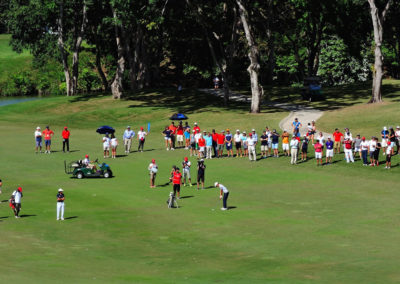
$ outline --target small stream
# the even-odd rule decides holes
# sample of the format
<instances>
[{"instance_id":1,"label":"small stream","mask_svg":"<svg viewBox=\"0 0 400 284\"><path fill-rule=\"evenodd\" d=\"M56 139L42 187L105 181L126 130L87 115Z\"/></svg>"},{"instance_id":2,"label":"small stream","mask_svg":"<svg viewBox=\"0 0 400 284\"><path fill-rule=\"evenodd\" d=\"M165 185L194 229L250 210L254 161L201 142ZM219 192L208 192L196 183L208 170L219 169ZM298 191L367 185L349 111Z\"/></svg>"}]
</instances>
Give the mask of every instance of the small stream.
<instances>
[{"instance_id":1,"label":"small stream","mask_svg":"<svg viewBox=\"0 0 400 284\"><path fill-rule=\"evenodd\" d=\"M21 103L23 102L37 100L41 98L35 97L13 97L11 98L0 98L0 107L3 106L15 104Z\"/></svg>"}]
</instances>

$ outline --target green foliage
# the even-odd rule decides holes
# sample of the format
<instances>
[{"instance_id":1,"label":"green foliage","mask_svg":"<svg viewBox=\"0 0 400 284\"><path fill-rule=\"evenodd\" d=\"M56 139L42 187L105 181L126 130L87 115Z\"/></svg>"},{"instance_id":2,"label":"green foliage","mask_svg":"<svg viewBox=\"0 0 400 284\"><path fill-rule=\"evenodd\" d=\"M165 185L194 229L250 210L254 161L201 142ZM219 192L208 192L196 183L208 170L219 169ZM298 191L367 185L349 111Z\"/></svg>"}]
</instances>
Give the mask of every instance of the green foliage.
<instances>
[{"instance_id":1,"label":"green foliage","mask_svg":"<svg viewBox=\"0 0 400 284\"><path fill-rule=\"evenodd\" d=\"M349 54L349 51L343 40L335 36L331 36L323 40L321 44L320 64L319 65L318 75L322 77L324 84L333 85L341 85L351 83L358 81L366 81L370 75L370 58L365 47L361 53L361 58L357 58Z\"/></svg>"}]
</instances>

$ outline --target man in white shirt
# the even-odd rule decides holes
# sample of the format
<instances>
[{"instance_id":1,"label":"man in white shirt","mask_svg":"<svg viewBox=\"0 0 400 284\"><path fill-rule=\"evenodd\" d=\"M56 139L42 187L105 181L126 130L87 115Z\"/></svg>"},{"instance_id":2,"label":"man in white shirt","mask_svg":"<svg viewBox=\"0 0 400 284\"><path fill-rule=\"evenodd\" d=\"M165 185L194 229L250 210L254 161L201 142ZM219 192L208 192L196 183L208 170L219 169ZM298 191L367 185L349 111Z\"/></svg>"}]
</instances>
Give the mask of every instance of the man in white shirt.
<instances>
[{"instance_id":1,"label":"man in white shirt","mask_svg":"<svg viewBox=\"0 0 400 284\"><path fill-rule=\"evenodd\" d=\"M190 187L192 187L191 177L190 172L191 163L188 159L188 157L185 157L183 163L182 161L183 173L183 178L184 186L186 186L186 181L188 180Z\"/></svg>"},{"instance_id":2,"label":"man in white shirt","mask_svg":"<svg viewBox=\"0 0 400 284\"><path fill-rule=\"evenodd\" d=\"M297 163L297 158L299 145L299 141L297 140L295 135L293 135L291 141L290 140L291 154L291 163L292 165Z\"/></svg>"},{"instance_id":3,"label":"man in white shirt","mask_svg":"<svg viewBox=\"0 0 400 284\"><path fill-rule=\"evenodd\" d=\"M103 136L102 142L103 140L103 148L104 154L104 158L109 157L110 142L111 140L108 135L107 133L104 138Z\"/></svg>"},{"instance_id":4,"label":"man in white shirt","mask_svg":"<svg viewBox=\"0 0 400 284\"><path fill-rule=\"evenodd\" d=\"M258 136L255 130L256 129L252 129L252 136L255 143L255 147L257 145L258 141Z\"/></svg>"},{"instance_id":5,"label":"man in white shirt","mask_svg":"<svg viewBox=\"0 0 400 284\"><path fill-rule=\"evenodd\" d=\"M367 166L368 164L368 157L367 159L369 147L369 142L365 140L365 137L362 137L362 140L360 146L361 150L361 154L363 162L363 166Z\"/></svg>"},{"instance_id":6,"label":"man in white shirt","mask_svg":"<svg viewBox=\"0 0 400 284\"><path fill-rule=\"evenodd\" d=\"M223 185L218 182L215 182L214 186L220 189L220 200L223 199L223 208L222 206L221 210L228 210L227 204L227 200L229 195L229 192L227 188Z\"/></svg>"},{"instance_id":7,"label":"man in white shirt","mask_svg":"<svg viewBox=\"0 0 400 284\"><path fill-rule=\"evenodd\" d=\"M21 207L21 199L23 196L21 187L17 187L19 188L13 192L10 201L10 205L14 212L15 218L20 218L19 214Z\"/></svg>"},{"instance_id":8,"label":"man in white shirt","mask_svg":"<svg viewBox=\"0 0 400 284\"><path fill-rule=\"evenodd\" d=\"M127 126L126 130L124 131L123 138L125 150L125 153L128 154L130 153L131 146L133 137L135 136L135 132L132 130L131 130L130 126Z\"/></svg>"},{"instance_id":9,"label":"man in white shirt","mask_svg":"<svg viewBox=\"0 0 400 284\"><path fill-rule=\"evenodd\" d=\"M249 133L249 135L246 141L247 143L249 156L249 160L252 161L256 161L256 155L255 144L252 133Z\"/></svg>"},{"instance_id":10,"label":"man in white shirt","mask_svg":"<svg viewBox=\"0 0 400 284\"><path fill-rule=\"evenodd\" d=\"M38 126L36 129L35 133L34 131L35 140L36 148L35 146L35 151L37 154L39 149L40 149L40 153L42 153L42 137L41 128Z\"/></svg>"},{"instance_id":11,"label":"man in white shirt","mask_svg":"<svg viewBox=\"0 0 400 284\"><path fill-rule=\"evenodd\" d=\"M138 144L138 152L143 152L145 140L145 138L147 135L147 133L145 132L143 127L140 127L140 131L139 129L137 136Z\"/></svg>"},{"instance_id":12,"label":"man in white shirt","mask_svg":"<svg viewBox=\"0 0 400 284\"><path fill-rule=\"evenodd\" d=\"M396 139L396 143L397 147L396 154L399 154L400 140L400 126L397 126L396 129L395 133Z\"/></svg>"},{"instance_id":13,"label":"man in white shirt","mask_svg":"<svg viewBox=\"0 0 400 284\"><path fill-rule=\"evenodd\" d=\"M375 151L377 146L377 142L375 141L375 137L371 137L371 140L369 142L369 148L370 162L370 166L374 166L375 165L374 154Z\"/></svg>"},{"instance_id":14,"label":"man in white shirt","mask_svg":"<svg viewBox=\"0 0 400 284\"><path fill-rule=\"evenodd\" d=\"M241 139L242 137L240 133L240 130L238 129L237 128L236 133L234 136L234 140L236 149L236 157L239 157L239 152L241 157L243 156L242 147L242 139Z\"/></svg>"},{"instance_id":15,"label":"man in white shirt","mask_svg":"<svg viewBox=\"0 0 400 284\"><path fill-rule=\"evenodd\" d=\"M272 134L268 127L266 127L266 134L268 137L268 156L271 157L272 141Z\"/></svg>"},{"instance_id":16,"label":"man in white shirt","mask_svg":"<svg viewBox=\"0 0 400 284\"><path fill-rule=\"evenodd\" d=\"M148 167L149 172L150 176L150 188L154 188L156 187L155 184L156 173L158 172L158 167L156 163L155 159L152 159L152 160Z\"/></svg>"}]
</instances>

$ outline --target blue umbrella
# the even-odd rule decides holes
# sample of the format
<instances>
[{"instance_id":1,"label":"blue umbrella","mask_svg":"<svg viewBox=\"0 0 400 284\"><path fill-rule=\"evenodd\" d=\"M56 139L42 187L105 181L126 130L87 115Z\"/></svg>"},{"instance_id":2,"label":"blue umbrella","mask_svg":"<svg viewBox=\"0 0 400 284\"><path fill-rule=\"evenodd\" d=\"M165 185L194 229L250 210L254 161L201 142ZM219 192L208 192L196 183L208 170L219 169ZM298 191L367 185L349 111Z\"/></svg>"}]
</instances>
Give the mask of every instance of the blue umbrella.
<instances>
[{"instance_id":1,"label":"blue umbrella","mask_svg":"<svg viewBox=\"0 0 400 284\"><path fill-rule=\"evenodd\" d=\"M99 127L96 131L97 133L102 134L113 134L115 131L115 129L110 126L103 126Z\"/></svg>"},{"instance_id":2,"label":"blue umbrella","mask_svg":"<svg viewBox=\"0 0 400 284\"><path fill-rule=\"evenodd\" d=\"M170 120L185 120L189 118L185 115L180 113L177 113L173 115L170 117Z\"/></svg>"}]
</instances>

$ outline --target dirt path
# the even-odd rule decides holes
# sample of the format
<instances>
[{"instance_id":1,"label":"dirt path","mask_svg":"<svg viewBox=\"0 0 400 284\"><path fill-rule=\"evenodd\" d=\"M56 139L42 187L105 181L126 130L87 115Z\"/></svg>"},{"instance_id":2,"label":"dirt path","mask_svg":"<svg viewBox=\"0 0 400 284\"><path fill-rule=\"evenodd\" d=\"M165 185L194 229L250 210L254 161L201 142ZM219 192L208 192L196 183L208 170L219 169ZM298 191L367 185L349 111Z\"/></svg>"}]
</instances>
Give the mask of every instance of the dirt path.
<instances>
[{"instance_id":1,"label":"dirt path","mask_svg":"<svg viewBox=\"0 0 400 284\"><path fill-rule=\"evenodd\" d=\"M290 134L292 131L292 124L295 118L298 118L298 121L302 123L300 130L301 135L307 133L307 125L313 121L317 121L323 114L323 111L317 110L310 107L305 106L301 105L294 105L286 103L263 103L266 105L287 110L291 113L279 123L279 127L283 130L286 129ZM236 94L232 93L230 97L230 100L242 102L250 102L250 98L246 96L240 94ZM214 90L216 89L199 89L199 91L217 96L223 98L223 89ZM325 137L329 136L332 134L323 132Z\"/></svg>"}]
</instances>

